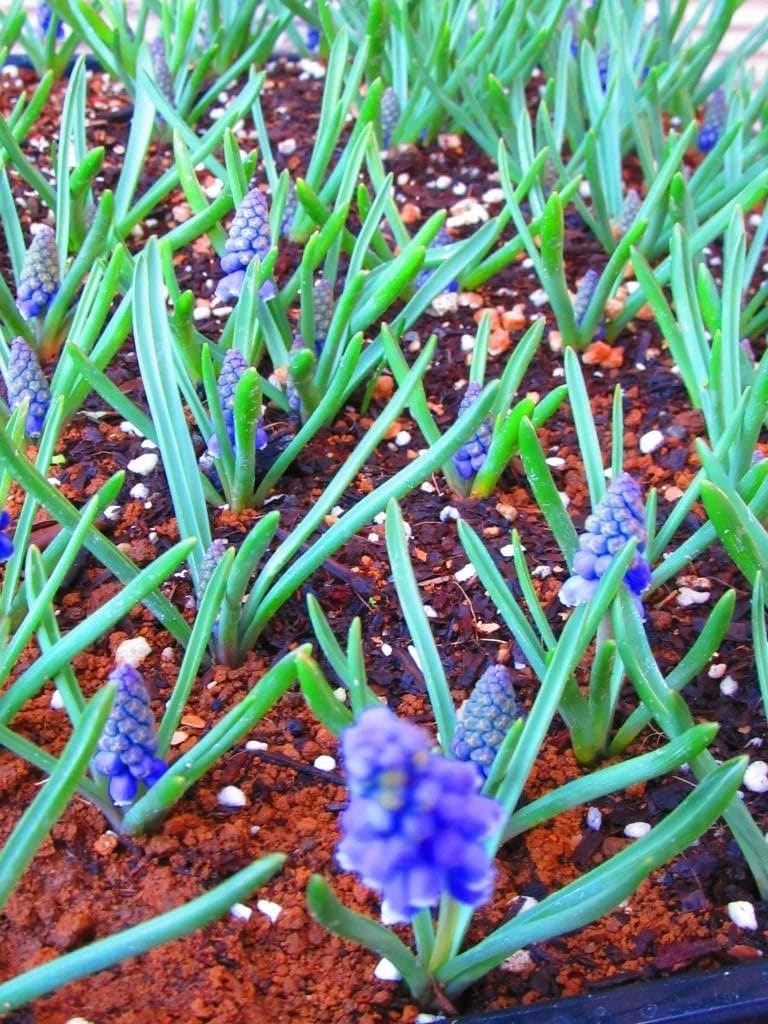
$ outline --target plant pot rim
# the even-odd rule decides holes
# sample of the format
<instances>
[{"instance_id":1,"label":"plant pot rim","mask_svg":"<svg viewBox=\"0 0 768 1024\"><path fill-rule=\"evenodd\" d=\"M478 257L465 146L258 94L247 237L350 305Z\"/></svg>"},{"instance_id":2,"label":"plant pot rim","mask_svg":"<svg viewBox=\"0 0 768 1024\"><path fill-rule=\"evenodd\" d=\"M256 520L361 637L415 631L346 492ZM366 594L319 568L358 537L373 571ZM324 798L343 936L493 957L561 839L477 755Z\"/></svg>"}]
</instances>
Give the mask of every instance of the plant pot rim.
<instances>
[{"instance_id":1,"label":"plant pot rim","mask_svg":"<svg viewBox=\"0 0 768 1024\"><path fill-rule=\"evenodd\" d=\"M691 1024L758 1024L768 1020L768 963L759 960L747 964L711 971L626 984L597 993L457 1018L454 1024L680 1024L685 1021Z\"/></svg>"}]
</instances>

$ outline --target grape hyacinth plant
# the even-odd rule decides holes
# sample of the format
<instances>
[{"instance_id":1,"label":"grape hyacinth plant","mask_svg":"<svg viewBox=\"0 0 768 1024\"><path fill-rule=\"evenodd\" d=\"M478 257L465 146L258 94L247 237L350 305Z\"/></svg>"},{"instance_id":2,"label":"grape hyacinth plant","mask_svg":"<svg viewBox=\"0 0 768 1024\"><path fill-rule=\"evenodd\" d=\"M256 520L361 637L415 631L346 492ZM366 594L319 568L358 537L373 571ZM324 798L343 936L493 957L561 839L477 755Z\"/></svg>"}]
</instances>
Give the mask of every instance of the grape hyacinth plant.
<instances>
[{"instance_id":1,"label":"grape hyacinth plant","mask_svg":"<svg viewBox=\"0 0 768 1024\"><path fill-rule=\"evenodd\" d=\"M399 719L386 706L364 710L357 722L342 733L342 753L351 799L341 818L342 839L337 849L337 859L342 868L359 873L364 883L382 894L382 917L389 923L411 920L422 908L436 906L444 894L473 907L485 903L492 893L494 873L484 841L500 823L503 808L495 801L479 794L481 774L469 763L455 762L431 751L432 741L424 729Z\"/></svg>"},{"instance_id":2,"label":"grape hyacinth plant","mask_svg":"<svg viewBox=\"0 0 768 1024\"><path fill-rule=\"evenodd\" d=\"M54 230L47 225L41 225L33 237L26 254L20 275L17 293L17 306L22 315L27 319L39 317L45 313L59 289L60 281L59 261Z\"/></svg>"},{"instance_id":3,"label":"grape hyacinth plant","mask_svg":"<svg viewBox=\"0 0 768 1024\"><path fill-rule=\"evenodd\" d=\"M9 407L13 412L25 399L28 403L25 429L27 434L33 438L39 437L49 408L51 396L50 389L35 352L20 336L11 342L10 355L5 373Z\"/></svg>"},{"instance_id":4,"label":"grape hyacinth plant","mask_svg":"<svg viewBox=\"0 0 768 1024\"><path fill-rule=\"evenodd\" d=\"M108 677L108 681L116 684L115 699L91 765L95 773L109 779L108 789L110 798L116 807L129 806L136 800L140 785L150 789L168 769L166 762L156 756L157 742L149 695L141 674L131 664L123 663L117 666Z\"/></svg>"},{"instance_id":5,"label":"grape hyacinth plant","mask_svg":"<svg viewBox=\"0 0 768 1024\"><path fill-rule=\"evenodd\" d=\"M485 463L492 442L492 426L490 418L483 421L477 431L453 456L453 463L455 468L462 480L469 480L473 478ZM469 382L459 405L458 416L463 415L477 399L482 391L482 386L476 382Z\"/></svg>"},{"instance_id":6,"label":"grape hyacinth plant","mask_svg":"<svg viewBox=\"0 0 768 1024\"><path fill-rule=\"evenodd\" d=\"M14 554L14 547L13 542L7 531L11 525L11 516L5 508L0 511L0 562L8 560Z\"/></svg>"},{"instance_id":7,"label":"grape hyacinth plant","mask_svg":"<svg viewBox=\"0 0 768 1024\"><path fill-rule=\"evenodd\" d=\"M635 554L623 580L638 609L642 610L642 597L651 584L651 569L645 554L647 534L640 487L629 474L623 472L613 479L593 514L587 517L584 531L579 537L579 549L573 557L572 574L560 589L559 596L562 603L572 608L588 601L593 597L601 578L612 564L615 555L631 540L638 541Z\"/></svg>"}]
</instances>

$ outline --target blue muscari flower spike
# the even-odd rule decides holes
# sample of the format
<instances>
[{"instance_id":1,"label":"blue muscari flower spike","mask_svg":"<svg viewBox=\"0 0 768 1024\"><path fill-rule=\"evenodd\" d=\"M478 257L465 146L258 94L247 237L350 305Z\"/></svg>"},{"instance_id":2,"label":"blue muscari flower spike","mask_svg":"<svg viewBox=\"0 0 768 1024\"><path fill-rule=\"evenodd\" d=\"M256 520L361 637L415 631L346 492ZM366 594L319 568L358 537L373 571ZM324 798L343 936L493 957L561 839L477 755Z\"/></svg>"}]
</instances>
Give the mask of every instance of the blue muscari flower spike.
<instances>
[{"instance_id":1,"label":"blue muscari flower spike","mask_svg":"<svg viewBox=\"0 0 768 1024\"><path fill-rule=\"evenodd\" d=\"M53 18L55 17L55 36L58 41L64 37L64 25L60 18L54 15L50 5L44 2L38 2L36 13L39 35L45 37L50 27Z\"/></svg>"},{"instance_id":2,"label":"blue muscari flower spike","mask_svg":"<svg viewBox=\"0 0 768 1024\"><path fill-rule=\"evenodd\" d=\"M624 235L632 226L642 205L642 201L640 196L636 189L630 188L626 193L619 218L617 226L620 235Z\"/></svg>"},{"instance_id":3,"label":"blue muscari flower spike","mask_svg":"<svg viewBox=\"0 0 768 1024\"><path fill-rule=\"evenodd\" d=\"M290 236L290 230L299 207L299 202L294 182L291 180L289 184L280 227L281 236L287 240Z\"/></svg>"},{"instance_id":4,"label":"blue muscari flower spike","mask_svg":"<svg viewBox=\"0 0 768 1024\"><path fill-rule=\"evenodd\" d=\"M579 549L574 556L571 576L560 589L559 596L561 602L570 607L586 603L593 597L601 578L609 568L615 555L634 537L638 542L635 556L624 578L624 583L642 614L641 597L651 583L651 569L645 553L647 535L640 487L628 473L620 473L611 483L596 509L585 521L585 531L579 537Z\"/></svg>"},{"instance_id":5,"label":"blue muscari flower spike","mask_svg":"<svg viewBox=\"0 0 768 1024\"><path fill-rule=\"evenodd\" d=\"M21 270L17 294L17 307L26 320L44 314L59 289L60 282L58 256L53 228L43 224L34 235L25 256Z\"/></svg>"},{"instance_id":6,"label":"blue muscari flower spike","mask_svg":"<svg viewBox=\"0 0 768 1024\"><path fill-rule=\"evenodd\" d=\"M492 440L492 426L490 417L481 423L476 432L452 457L455 468L462 479L469 479L477 473L485 462ZM483 389L478 382L470 382L460 403L458 412L459 418L475 402Z\"/></svg>"},{"instance_id":7,"label":"blue muscari flower spike","mask_svg":"<svg viewBox=\"0 0 768 1024\"><path fill-rule=\"evenodd\" d=\"M715 146L724 129L727 117L727 111L724 87L720 86L713 91L706 104L702 123L698 137L698 147L701 152L706 153L710 152Z\"/></svg>"},{"instance_id":8,"label":"blue muscari flower spike","mask_svg":"<svg viewBox=\"0 0 768 1024\"><path fill-rule=\"evenodd\" d=\"M380 120L383 149L389 148L393 134L401 114L401 109L399 99L394 89L390 86L385 89L381 99L380 114Z\"/></svg>"},{"instance_id":9,"label":"blue muscari flower spike","mask_svg":"<svg viewBox=\"0 0 768 1024\"><path fill-rule=\"evenodd\" d=\"M174 88L170 70L167 62L166 47L162 35L156 35L149 44L149 51L154 79L159 91L172 106L174 102Z\"/></svg>"},{"instance_id":10,"label":"blue muscari flower spike","mask_svg":"<svg viewBox=\"0 0 768 1024\"><path fill-rule=\"evenodd\" d=\"M200 567L197 587L198 599L201 600L212 577L227 548L227 540L218 538L213 540L206 550Z\"/></svg>"},{"instance_id":11,"label":"blue muscari flower spike","mask_svg":"<svg viewBox=\"0 0 768 1024\"><path fill-rule=\"evenodd\" d=\"M446 246L451 244L452 238L443 224L429 246L430 249ZM416 278L416 289L423 287L429 280L434 272L434 270L428 269L420 272ZM456 292L458 289L458 282L452 279L445 288L445 292Z\"/></svg>"},{"instance_id":12,"label":"blue muscari flower spike","mask_svg":"<svg viewBox=\"0 0 768 1024\"><path fill-rule=\"evenodd\" d=\"M611 53L609 43L604 43L597 56L597 67L600 84L604 92L607 88L608 77Z\"/></svg>"},{"instance_id":13,"label":"blue muscari flower spike","mask_svg":"<svg viewBox=\"0 0 768 1024\"><path fill-rule=\"evenodd\" d=\"M238 349L229 349L225 354L223 364L217 380L217 391L230 444L235 447L234 410L235 394L238 383L243 373L250 367L245 358ZM255 441L256 449L263 449L267 444L267 433L260 425L256 430ZM221 449L215 434L208 442L208 449L213 455L218 457Z\"/></svg>"},{"instance_id":14,"label":"blue muscari flower spike","mask_svg":"<svg viewBox=\"0 0 768 1024\"><path fill-rule=\"evenodd\" d=\"M24 398L30 399L25 429L30 438L39 436L50 404L50 390L35 352L21 337L17 337L11 343L9 359L5 375L10 411L14 411Z\"/></svg>"},{"instance_id":15,"label":"blue muscari flower spike","mask_svg":"<svg viewBox=\"0 0 768 1024\"><path fill-rule=\"evenodd\" d=\"M6 561L12 556L14 549L13 542L6 532L5 532L11 524L10 514L4 508L0 513L0 561Z\"/></svg>"},{"instance_id":16,"label":"blue muscari flower spike","mask_svg":"<svg viewBox=\"0 0 768 1024\"><path fill-rule=\"evenodd\" d=\"M312 293L313 309L314 344L316 356L320 354L327 338L334 311L334 295L333 286L329 280L321 277L315 282Z\"/></svg>"},{"instance_id":17,"label":"blue muscari flower spike","mask_svg":"<svg viewBox=\"0 0 768 1024\"><path fill-rule=\"evenodd\" d=\"M578 54L579 48L579 29L580 25L578 12L574 4L568 4L564 13L564 21L566 26L570 26L572 31L570 46L571 55L575 58Z\"/></svg>"},{"instance_id":18,"label":"blue muscari flower spike","mask_svg":"<svg viewBox=\"0 0 768 1024\"><path fill-rule=\"evenodd\" d=\"M320 37L320 32L315 26L309 26L307 31L306 42L307 49L311 52L315 52L319 49Z\"/></svg>"},{"instance_id":19,"label":"blue muscari flower spike","mask_svg":"<svg viewBox=\"0 0 768 1024\"><path fill-rule=\"evenodd\" d=\"M223 301L233 300L239 297L247 268L254 258L264 261L271 248L271 231L269 221L269 210L266 200L258 188L253 188L245 196L236 211L225 246L225 252L220 261L221 267L225 275L219 282L216 289L216 296ZM268 281L261 286L260 295L264 300L275 295L274 285Z\"/></svg>"},{"instance_id":20,"label":"blue muscari flower spike","mask_svg":"<svg viewBox=\"0 0 768 1024\"><path fill-rule=\"evenodd\" d=\"M576 295L573 303L573 312L577 326L581 326L594 292L599 280L599 275L595 270L590 268L585 273L578 287Z\"/></svg>"},{"instance_id":21,"label":"blue muscari flower spike","mask_svg":"<svg viewBox=\"0 0 768 1024\"><path fill-rule=\"evenodd\" d=\"M496 801L479 794L481 778L475 766L432 753L430 735L420 727L401 720L385 706L364 709L356 723L342 732L342 751L351 799L341 818L342 839L337 848L336 859L343 869L356 872L365 884L382 894L382 918L389 923L409 920L423 908L435 906L444 894L474 907L490 899L494 877L493 865L482 841L500 825L504 811Z\"/></svg>"},{"instance_id":22,"label":"blue muscari flower spike","mask_svg":"<svg viewBox=\"0 0 768 1024\"><path fill-rule=\"evenodd\" d=\"M522 713L515 696L511 672L504 665L493 665L487 669L476 683L470 696L460 710L451 750L453 756L460 760L472 762L485 778L489 773L496 755L513 723Z\"/></svg>"},{"instance_id":23,"label":"blue muscari flower spike","mask_svg":"<svg viewBox=\"0 0 768 1024\"><path fill-rule=\"evenodd\" d=\"M148 788L155 784L167 769L166 762L156 757L156 737L149 695L140 673L129 664L120 664L110 674L108 681L117 685L114 702L92 761L93 772L109 778L109 796L117 807L131 804L136 798L139 782Z\"/></svg>"}]
</instances>

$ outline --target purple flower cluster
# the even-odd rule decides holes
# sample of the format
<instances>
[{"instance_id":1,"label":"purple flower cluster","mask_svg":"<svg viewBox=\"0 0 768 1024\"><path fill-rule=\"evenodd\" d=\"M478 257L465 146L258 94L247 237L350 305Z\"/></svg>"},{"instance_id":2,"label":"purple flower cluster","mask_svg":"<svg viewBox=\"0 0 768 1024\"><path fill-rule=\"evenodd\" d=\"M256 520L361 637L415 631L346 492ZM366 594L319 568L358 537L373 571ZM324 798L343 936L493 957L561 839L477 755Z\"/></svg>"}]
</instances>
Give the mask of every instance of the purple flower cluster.
<instances>
[{"instance_id":1,"label":"purple flower cluster","mask_svg":"<svg viewBox=\"0 0 768 1024\"><path fill-rule=\"evenodd\" d=\"M167 764L156 756L156 737L149 695L140 673L129 664L119 664L110 675L108 681L117 684L115 699L92 762L93 771L109 778L109 795L115 806L127 806L135 800L139 782L149 788L166 772Z\"/></svg>"},{"instance_id":2,"label":"purple flower cluster","mask_svg":"<svg viewBox=\"0 0 768 1024\"><path fill-rule=\"evenodd\" d=\"M4 508L0 513L0 561L6 561L12 556L14 549L12 541L6 532L5 532L11 524L10 515Z\"/></svg>"},{"instance_id":3,"label":"purple flower cluster","mask_svg":"<svg viewBox=\"0 0 768 1024\"><path fill-rule=\"evenodd\" d=\"M166 47L162 35L157 35L150 42L148 48L155 82L161 94L172 106L174 102L174 88L171 74L167 60Z\"/></svg>"},{"instance_id":4,"label":"purple flower cluster","mask_svg":"<svg viewBox=\"0 0 768 1024\"><path fill-rule=\"evenodd\" d=\"M24 398L29 400L28 412L25 427L27 434L32 438L40 435L50 402L50 390L35 352L20 336L11 342L10 355L5 375L10 411L14 411Z\"/></svg>"},{"instance_id":5,"label":"purple flower cluster","mask_svg":"<svg viewBox=\"0 0 768 1024\"><path fill-rule=\"evenodd\" d=\"M623 236L632 226L636 218L642 204L642 200L636 189L630 188L626 193L617 225L619 234Z\"/></svg>"},{"instance_id":6,"label":"purple flower cluster","mask_svg":"<svg viewBox=\"0 0 768 1024\"><path fill-rule=\"evenodd\" d=\"M727 108L724 88L720 86L713 91L706 104L702 124L699 132L697 145L700 151L704 153L710 152L715 146L724 129L727 117Z\"/></svg>"},{"instance_id":7,"label":"purple flower cluster","mask_svg":"<svg viewBox=\"0 0 768 1024\"><path fill-rule=\"evenodd\" d=\"M21 270L17 295L17 306L22 315L27 319L41 315L47 310L59 288L60 282L58 258L54 230L46 225L42 225L34 235L25 256Z\"/></svg>"},{"instance_id":8,"label":"purple flower cluster","mask_svg":"<svg viewBox=\"0 0 768 1024\"><path fill-rule=\"evenodd\" d=\"M49 4L44 2L38 2L36 13L39 35L45 38L54 18L54 14ZM58 41L64 37L64 25L60 18L55 17L55 36Z\"/></svg>"},{"instance_id":9,"label":"purple flower cluster","mask_svg":"<svg viewBox=\"0 0 768 1024\"><path fill-rule=\"evenodd\" d=\"M459 711L459 717L451 749L453 756L462 761L469 761L477 766L483 777L487 777L497 753L514 721L522 715L515 696L511 672L505 666L498 664L488 668L476 683L470 696Z\"/></svg>"},{"instance_id":10,"label":"purple flower cluster","mask_svg":"<svg viewBox=\"0 0 768 1024\"><path fill-rule=\"evenodd\" d=\"M327 338L334 311L334 295L333 286L328 279L320 277L314 285L312 294L313 304L314 345L316 355L320 354Z\"/></svg>"},{"instance_id":11,"label":"purple flower cluster","mask_svg":"<svg viewBox=\"0 0 768 1024\"><path fill-rule=\"evenodd\" d=\"M383 148L388 149L391 143L392 137L401 115L401 109L399 99L393 87L389 86L383 91L380 108L380 122Z\"/></svg>"},{"instance_id":12,"label":"purple flower cluster","mask_svg":"<svg viewBox=\"0 0 768 1024\"><path fill-rule=\"evenodd\" d=\"M230 444L235 447L234 409L235 394L238 383L243 374L249 367L245 358L239 350L229 349L225 354L221 370L217 382L217 391ZM263 449L267 444L268 438L265 430L259 425L255 435L255 444L257 449ZM218 440L214 435L208 442L208 450L216 457L220 456L221 449Z\"/></svg>"},{"instance_id":13,"label":"purple flower cluster","mask_svg":"<svg viewBox=\"0 0 768 1024\"><path fill-rule=\"evenodd\" d=\"M272 245L268 204L258 188L253 188L245 196L236 211L225 246L225 252L220 261L221 267L225 275L219 282L216 289L216 296L223 301L235 300L239 297L247 268L254 258L264 261ZM265 282L260 289L261 298L267 299L275 294L274 287L270 282Z\"/></svg>"},{"instance_id":14,"label":"purple flower cluster","mask_svg":"<svg viewBox=\"0 0 768 1024\"><path fill-rule=\"evenodd\" d=\"M337 859L342 868L358 873L364 883L382 894L382 916L389 922L409 920L423 908L435 906L444 894L475 907L490 899L495 871L483 841L501 823L503 810L496 801L479 794L480 776L472 764L451 760L431 751L432 742L426 730L401 720L385 706L365 709L356 723L342 733L342 750L351 799L340 820L343 837L337 849Z\"/></svg>"},{"instance_id":15,"label":"purple flower cluster","mask_svg":"<svg viewBox=\"0 0 768 1024\"><path fill-rule=\"evenodd\" d=\"M577 326L581 326L599 280L599 274L594 269L590 268L585 273L579 284L576 295L573 302L573 311Z\"/></svg>"},{"instance_id":16,"label":"purple flower cluster","mask_svg":"<svg viewBox=\"0 0 768 1024\"><path fill-rule=\"evenodd\" d=\"M634 537L638 542L635 556L624 578L624 584L642 612L641 596L648 589L651 579L651 569L645 555L646 530L640 488L629 474L621 473L613 480L594 513L586 518L584 533L579 536L579 549L574 556L571 576L560 589L559 596L562 603L572 607L588 602L593 596L601 578L609 568L615 555Z\"/></svg>"},{"instance_id":17,"label":"purple flower cluster","mask_svg":"<svg viewBox=\"0 0 768 1024\"><path fill-rule=\"evenodd\" d=\"M492 427L490 419L486 419L480 425L477 431L453 456L453 463L461 479L469 479L477 473L485 462L492 440ZM469 382L459 407L459 417L464 414L477 399L482 390L481 384L474 382Z\"/></svg>"}]
</instances>

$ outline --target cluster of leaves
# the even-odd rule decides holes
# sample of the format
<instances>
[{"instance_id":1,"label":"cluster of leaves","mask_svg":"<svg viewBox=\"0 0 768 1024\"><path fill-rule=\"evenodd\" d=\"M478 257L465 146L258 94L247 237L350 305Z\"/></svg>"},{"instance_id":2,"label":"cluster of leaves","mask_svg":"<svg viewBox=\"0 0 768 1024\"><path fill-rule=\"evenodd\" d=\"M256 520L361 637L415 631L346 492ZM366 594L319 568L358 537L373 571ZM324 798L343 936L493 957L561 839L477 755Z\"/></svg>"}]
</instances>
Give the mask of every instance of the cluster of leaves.
<instances>
[{"instance_id":1,"label":"cluster of leaves","mask_svg":"<svg viewBox=\"0 0 768 1024\"><path fill-rule=\"evenodd\" d=\"M414 927L414 951L379 923L341 907L325 880L312 879L309 908L329 929L373 948L394 962L418 999L451 998L523 945L578 928L625 900L652 869L677 854L723 814L764 896L768 895L768 852L761 833L737 793L745 759L718 766L708 750L717 726L695 723L681 692L715 652L734 614L734 593L721 598L693 647L666 677L659 668L643 627L642 601L719 539L752 586L756 667L763 694L768 695L766 464L753 458L768 414L768 354L755 360L749 342L765 331L767 285L757 285L768 220L749 238L742 218L768 194L766 95L742 67L768 34L763 25L716 69L711 64L735 5L723 2L704 25L705 5L660 1L658 21L646 27L642 2L542 0L439 3L143 0L132 25L116 0L55 0L31 27L16 0L0 30L0 58L20 42L40 77L0 125L0 210L13 279L0 282L0 360L9 399L0 409L0 505L15 482L22 492L13 534L0 533L0 744L51 777L0 852L1 906L74 792L93 802L117 831L130 834L151 828L298 681L314 714L334 733L349 736L380 698L367 683L361 624L355 619L344 651L315 599L308 606L318 646L349 696L340 702L306 644L282 657L212 729L163 772L169 745L204 663L241 664L287 602L351 537L384 511L393 577L424 675L443 758L457 760L457 713L412 569L399 501L436 472L454 494L473 501L488 498L515 456L572 575L563 603L579 604L557 636L543 608L518 535L512 535L518 600L479 537L461 520L458 538L540 683L535 703L493 743L481 735L484 771L475 780L498 809L484 816L483 855L554 815L687 764L698 781L688 798L643 839L470 947L464 945L474 902L453 874L447 891L426 848L418 862L436 887L420 900L399 899ZM707 434L697 443L702 467L658 530L654 491L643 506L623 471L623 407L617 390L607 466L577 354L599 335L614 340L644 304L649 304ZM430 337L411 366L403 340L441 293L486 282L526 253L565 345L564 384L545 395L517 397L547 327L542 316L488 381L489 319L479 323L460 415L445 433L436 423L425 380L438 340ZM48 479L62 430L91 396L134 426L159 452L181 540L142 570L98 528L99 517L121 495L125 474L116 474L78 509ZM440 211L411 236L395 201L387 147L430 140L447 129L466 132L496 161L506 203L501 213L459 241L446 234ZM87 701L71 660L106 634L139 601L146 605L185 652L158 728L110 680ZM204 923L273 875L285 858L275 853L186 907L0 984L0 1012ZM265 62L283 32L305 57L313 45L301 23L313 33L328 64L314 147L302 178L280 170L261 107ZM382 370L396 388L305 517L288 533L264 506L285 473L351 401L368 412ZM101 187L105 149L88 143L85 59L71 60L79 43L122 85L133 103L128 138L111 190ZM594 513L580 536L566 512L536 433L568 398ZM59 631L55 598L83 547L119 582L115 596L69 631ZM556 713L568 729L584 776L520 809L520 797ZM207 294L179 287L177 255L193 244L209 247L222 268L216 297L227 324L216 338L199 331L194 311ZM407 409L426 446L405 468L355 501L351 484ZM13 729L13 718L52 679L72 728L68 746L57 758ZM63 71L69 75L49 179L24 146ZM566 278L565 211L571 206L606 256L578 288ZM147 400L141 409L109 377L110 365L132 338ZM190 218L138 247L147 217L180 188L191 211ZM212 509L226 503L234 514L256 508L261 514L236 547L214 536ZM20 179L36 194L47 216L31 240L11 184ZM189 576L197 604L191 624L162 589L172 573ZM628 745L652 720L668 742L650 754L626 756ZM681 545L670 548L686 515L701 498L709 519ZM41 508L59 525L55 540L42 552L30 541ZM153 146L165 146L173 159L148 187L141 177ZM635 688L636 708L618 730L613 719L626 680ZM723 278L719 286L699 253L723 239ZM380 863L375 887L391 896L404 867ZM372 828L367 804L346 818L350 833ZM125 736L139 748L140 773L118 756ZM623 168L633 157L647 184L630 191ZM41 653L20 673L14 666L31 641ZM344 497L352 506L325 530L326 517ZM366 873L347 838L344 866ZM630 268L638 280L632 296L618 298ZM691 174L686 157L697 143L703 155ZM534 104L528 86L543 84Z\"/></svg>"}]
</instances>

